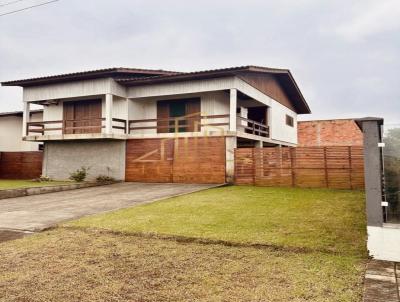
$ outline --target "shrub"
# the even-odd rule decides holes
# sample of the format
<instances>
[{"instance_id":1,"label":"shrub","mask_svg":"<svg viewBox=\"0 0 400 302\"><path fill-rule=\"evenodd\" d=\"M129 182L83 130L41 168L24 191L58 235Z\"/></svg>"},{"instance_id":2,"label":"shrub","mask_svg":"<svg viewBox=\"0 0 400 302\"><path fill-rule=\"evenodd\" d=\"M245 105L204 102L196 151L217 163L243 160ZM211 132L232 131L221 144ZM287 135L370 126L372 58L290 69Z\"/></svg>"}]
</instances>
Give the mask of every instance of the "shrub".
<instances>
[{"instance_id":1,"label":"shrub","mask_svg":"<svg viewBox=\"0 0 400 302\"><path fill-rule=\"evenodd\" d=\"M96 182L100 183L115 182L115 179L112 177L104 175L100 175L96 178Z\"/></svg>"},{"instance_id":2,"label":"shrub","mask_svg":"<svg viewBox=\"0 0 400 302\"><path fill-rule=\"evenodd\" d=\"M69 179L70 179L77 182L81 182L85 180L88 174L88 172L90 168L82 166L81 168L71 173Z\"/></svg>"},{"instance_id":3,"label":"shrub","mask_svg":"<svg viewBox=\"0 0 400 302\"><path fill-rule=\"evenodd\" d=\"M49 182L53 180L48 176L42 175L41 176L32 180L32 181L37 182Z\"/></svg>"}]
</instances>

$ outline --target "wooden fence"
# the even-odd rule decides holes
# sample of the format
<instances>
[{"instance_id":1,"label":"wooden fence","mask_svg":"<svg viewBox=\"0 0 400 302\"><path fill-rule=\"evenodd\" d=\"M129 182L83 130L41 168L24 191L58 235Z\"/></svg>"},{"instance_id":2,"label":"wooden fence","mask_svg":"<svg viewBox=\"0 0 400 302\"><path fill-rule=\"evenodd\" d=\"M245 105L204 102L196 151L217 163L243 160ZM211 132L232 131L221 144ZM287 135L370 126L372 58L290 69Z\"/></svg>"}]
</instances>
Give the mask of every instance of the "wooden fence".
<instances>
[{"instance_id":1,"label":"wooden fence","mask_svg":"<svg viewBox=\"0 0 400 302\"><path fill-rule=\"evenodd\" d=\"M41 175L42 171L43 153L40 151L33 151L31 152L0 152L0 179L31 179L39 177Z\"/></svg>"},{"instance_id":2,"label":"wooden fence","mask_svg":"<svg viewBox=\"0 0 400 302\"><path fill-rule=\"evenodd\" d=\"M334 146L332 147L305 147L289 148L285 147L257 148L243 148L235 149L235 184L247 184L263 186L283 186L329 188L346 189L364 189L364 178L363 147L356 147Z\"/></svg>"}]
</instances>

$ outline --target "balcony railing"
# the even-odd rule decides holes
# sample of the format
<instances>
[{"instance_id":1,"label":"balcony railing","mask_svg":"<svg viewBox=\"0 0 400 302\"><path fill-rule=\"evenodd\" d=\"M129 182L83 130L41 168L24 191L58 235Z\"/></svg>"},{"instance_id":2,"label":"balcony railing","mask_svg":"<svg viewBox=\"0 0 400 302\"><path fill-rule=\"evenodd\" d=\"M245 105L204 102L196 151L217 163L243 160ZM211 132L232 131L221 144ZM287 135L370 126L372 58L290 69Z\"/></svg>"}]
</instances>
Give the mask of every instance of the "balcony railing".
<instances>
[{"instance_id":1,"label":"balcony railing","mask_svg":"<svg viewBox=\"0 0 400 302\"><path fill-rule=\"evenodd\" d=\"M266 125L256 121L252 120L239 116L237 116L237 129L246 133L264 137L270 137L270 135L269 126Z\"/></svg>"},{"instance_id":2,"label":"balcony railing","mask_svg":"<svg viewBox=\"0 0 400 302\"><path fill-rule=\"evenodd\" d=\"M220 115L204 115L200 116L196 115L172 118L150 119L131 120L127 121L123 119L115 118L112 119L112 129L120 130L124 134L128 133L133 134L142 133L148 130L155 130L150 133L167 133L190 132L198 132L202 130L202 127L207 127L207 130L220 131L227 131L229 126L229 114L222 114ZM101 133L104 127L105 118L100 118L96 119L68 120L60 120L36 122L27 122L27 135L33 133L37 135L58 134L74 134L97 133ZM237 130L246 133L264 137L270 137L269 127L261 123L245 118L237 116Z\"/></svg>"},{"instance_id":3,"label":"balcony railing","mask_svg":"<svg viewBox=\"0 0 400 302\"><path fill-rule=\"evenodd\" d=\"M199 132L202 127L209 127L213 128L217 131L220 130L224 130L223 126L229 126L229 121L225 121L229 118L229 114L225 114L221 115L194 115L171 118L150 119L130 120L129 123L129 133L133 133L135 131L151 130L155 130L159 133L188 132Z\"/></svg>"},{"instance_id":4,"label":"balcony railing","mask_svg":"<svg viewBox=\"0 0 400 302\"><path fill-rule=\"evenodd\" d=\"M101 133L103 128L106 126L102 124L104 120L105 122L105 118L95 118L93 119L67 120L68 119L62 120L47 121L37 122L28 122L26 132L28 136L31 133L36 133L40 135L51 134L73 134L96 133ZM116 129L123 130L123 133L126 133L126 125L127 121L123 119L113 118L112 121L112 129Z\"/></svg>"}]
</instances>

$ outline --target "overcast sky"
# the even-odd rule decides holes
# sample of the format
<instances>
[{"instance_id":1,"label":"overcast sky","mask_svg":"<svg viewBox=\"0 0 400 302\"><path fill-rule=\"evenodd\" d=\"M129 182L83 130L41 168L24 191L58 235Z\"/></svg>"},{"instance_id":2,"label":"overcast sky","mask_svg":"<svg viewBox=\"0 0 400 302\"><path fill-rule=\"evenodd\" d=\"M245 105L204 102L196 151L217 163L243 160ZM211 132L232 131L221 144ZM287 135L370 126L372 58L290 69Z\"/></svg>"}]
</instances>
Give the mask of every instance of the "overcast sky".
<instances>
[{"instance_id":1,"label":"overcast sky","mask_svg":"<svg viewBox=\"0 0 400 302\"><path fill-rule=\"evenodd\" d=\"M313 115L305 115L302 119L318 119L375 116L383 116L387 123L400 123L400 0L361 1L341 0L324 1L320 0L258 0L201 0L153 0L61 0L51 4L9 15L0 16L0 81L10 80L117 66L188 71L247 65L255 65L287 68L291 70L312 110ZM21 110L22 88L0 87L0 111ZM50 0L23 0L11 5L1 6L13 0L0 0L0 15L7 12Z\"/></svg>"}]
</instances>

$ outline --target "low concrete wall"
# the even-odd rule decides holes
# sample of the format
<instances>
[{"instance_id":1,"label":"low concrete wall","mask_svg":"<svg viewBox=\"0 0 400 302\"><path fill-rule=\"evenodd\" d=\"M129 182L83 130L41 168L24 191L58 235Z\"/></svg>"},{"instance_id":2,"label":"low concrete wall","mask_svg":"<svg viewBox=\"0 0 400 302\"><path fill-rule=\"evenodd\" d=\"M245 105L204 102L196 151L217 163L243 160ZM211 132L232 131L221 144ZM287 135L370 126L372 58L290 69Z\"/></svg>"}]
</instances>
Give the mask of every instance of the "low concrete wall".
<instances>
[{"instance_id":1,"label":"low concrete wall","mask_svg":"<svg viewBox=\"0 0 400 302\"><path fill-rule=\"evenodd\" d=\"M70 173L84 166L90 168L87 180L93 180L100 175L106 175L114 178L117 180L124 180L125 176L125 141L103 140L105 141L68 141L46 142L45 147L43 163L43 174L55 180L64 180L69 178Z\"/></svg>"},{"instance_id":2,"label":"low concrete wall","mask_svg":"<svg viewBox=\"0 0 400 302\"><path fill-rule=\"evenodd\" d=\"M384 227L369 226L367 227L368 235L368 248L370 256L374 258L374 259L391 261L400 262L400 225L394 225L392 226L382 226Z\"/></svg>"},{"instance_id":3,"label":"low concrete wall","mask_svg":"<svg viewBox=\"0 0 400 302\"><path fill-rule=\"evenodd\" d=\"M109 185L115 182L98 183L94 182L89 183L85 182L83 183L76 183L61 185L46 186L40 187L20 188L16 189L0 190L0 199L3 199L19 197L35 195L65 191L78 189L91 187L98 186Z\"/></svg>"}]
</instances>

